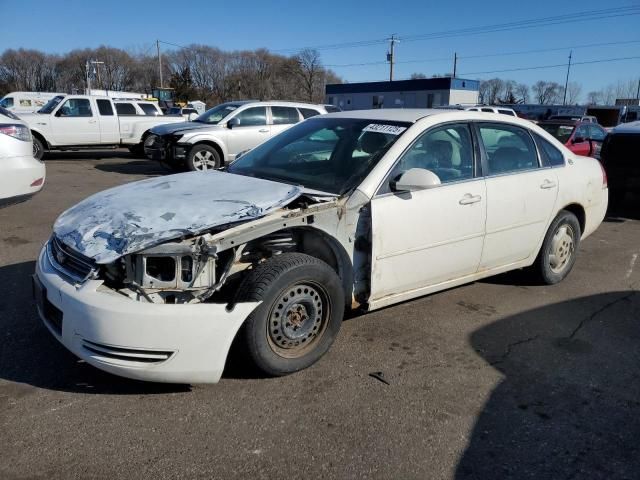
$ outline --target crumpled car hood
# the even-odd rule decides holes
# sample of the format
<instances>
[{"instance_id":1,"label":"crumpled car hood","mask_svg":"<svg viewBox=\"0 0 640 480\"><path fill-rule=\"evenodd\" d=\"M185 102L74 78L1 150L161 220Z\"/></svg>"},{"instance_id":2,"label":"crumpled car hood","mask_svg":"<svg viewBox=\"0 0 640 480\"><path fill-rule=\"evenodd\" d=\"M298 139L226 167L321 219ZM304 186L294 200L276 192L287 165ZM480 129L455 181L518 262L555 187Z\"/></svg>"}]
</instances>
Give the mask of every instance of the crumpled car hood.
<instances>
[{"instance_id":1,"label":"crumpled car hood","mask_svg":"<svg viewBox=\"0 0 640 480\"><path fill-rule=\"evenodd\" d=\"M210 124L198 122L177 122L179 123L162 124L155 127L151 129L151 133L157 135L163 135L182 132L183 131L195 130L204 129L210 129L215 130L223 128L221 125L214 124Z\"/></svg>"},{"instance_id":2,"label":"crumpled car hood","mask_svg":"<svg viewBox=\"0 0 640 480\"><path fill-rule=\"evenodd\" d=\"M302 188L286 184L222 172L191 172L150 179L119 186L93 195L61 214L54 224L54 234L65 244L100 264L108 264L125 255L136 252L185 235L195 235L217 226L240 221L259 218L291 202L302 194Z\"/></svg>"}]
</instances>

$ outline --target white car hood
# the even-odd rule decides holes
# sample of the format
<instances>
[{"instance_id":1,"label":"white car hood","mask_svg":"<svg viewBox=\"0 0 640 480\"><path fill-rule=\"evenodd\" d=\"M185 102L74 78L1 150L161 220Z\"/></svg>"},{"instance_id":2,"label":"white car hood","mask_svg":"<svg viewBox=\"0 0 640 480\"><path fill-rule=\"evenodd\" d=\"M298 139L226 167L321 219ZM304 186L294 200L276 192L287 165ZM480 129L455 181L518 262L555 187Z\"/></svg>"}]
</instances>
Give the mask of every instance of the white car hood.
<instances>
[{"instance_id":1,"label":"white car hood","mask_svg":"<svg viewBox=\"0 0 640 480\"><path fill-rule=\"evenodd\" d=\"M303 193L301 188L286 184L222 172L190 172L140 181L113 188L93 195L61 214L54 224L54 234L65 244L100 264L110 263L125 255L139 251L182 236L199 234L214 227L240 221L258 218L289 203Z\"/></svg>"}]
</instances>

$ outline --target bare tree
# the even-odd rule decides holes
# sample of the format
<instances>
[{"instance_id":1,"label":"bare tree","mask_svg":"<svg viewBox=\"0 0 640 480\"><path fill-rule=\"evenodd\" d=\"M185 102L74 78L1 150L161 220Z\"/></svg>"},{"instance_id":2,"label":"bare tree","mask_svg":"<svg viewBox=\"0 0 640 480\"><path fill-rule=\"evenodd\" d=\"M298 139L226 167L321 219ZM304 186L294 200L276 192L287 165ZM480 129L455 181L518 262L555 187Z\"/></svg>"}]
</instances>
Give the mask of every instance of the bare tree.
<instances>
[{"instance_id":1,"label":"bare tree","mask_svg":"<svg viewBox=\"0 0 640 480\"><path fill-rule=\"evenodd\" d=\"M597 105L602 102L602 92L600 91L592 91L587 94L587 103L590 105Z\"/></svg>"},{"instance_id":2,"label":"bare tree","mask_svg":"<svg viewBox=\"0 0 640 480\"><path fill-rule=\"evenodd\" d=\"M582 91L582 87L579 83L575 82L569 82L567 85L567 89L566 100L567 104L578 104Z\"/></svg>"},{"instance_id":3,"label":"bare tree","mask_svg":"<svg viewBox=\"0 0 640 480\"><path fill-rule=\"evenodd\" d=\"M549 82L540 80L532 86L532 90L536 100L540 104L549 104L558 103L561 98L562 87L556 82Z\"/></svg>"},{"instance_id":4,"label":"bare tree","mask_svg":"<svg viewBox=\"0 0 640 480\"><path fill-rule=\"evenodd\" d=\"M523 104L528 103L529 99L529 90L530 92L529 86L523 83L519 83L518 85L517 83L515 90L517 98L517 103L519 103Z\"/></svg>"},{"instance_id":5,"label":"bare tree","mask_svg":"<svg viewBox=\"0 0 640 480\"><path fill-rule=\"evenodd\" d=\"M498 100L499 95L500 95L504 88L504 81L498 78L494 78L489 80L483 81L480 82L479 93L479 99L480 103L491 104L495 104Z\"/></svg>"},{"instance_id":6,"label":"bare tree","mask_svg":"<svg viewBox=\"0 0 640 480\"><path fill-rule=\"evenodd\" d=\"M297 76L301 79L303 90L306 94L307 100L311 102L317 97L318 87L323 83L323 70L320 59L320 55L318 51L313 49L304 49L295 56L297 63L297 67L294 71Z\"/></svg>"}]
</instances>

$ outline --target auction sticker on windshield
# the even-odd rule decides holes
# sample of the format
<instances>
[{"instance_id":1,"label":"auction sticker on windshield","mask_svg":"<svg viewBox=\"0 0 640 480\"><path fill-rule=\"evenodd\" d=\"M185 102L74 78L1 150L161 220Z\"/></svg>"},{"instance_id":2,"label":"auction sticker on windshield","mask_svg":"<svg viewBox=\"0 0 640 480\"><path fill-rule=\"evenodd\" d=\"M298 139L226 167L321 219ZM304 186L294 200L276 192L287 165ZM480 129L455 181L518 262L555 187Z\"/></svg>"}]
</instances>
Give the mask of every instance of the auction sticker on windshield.
<instances>
[{"instance_id":1,"label":"auction sticker on windshield","mask_svg":"<svg viewBox=\"0 0 640 480\"><path fill-rule=\"evenodd\" d=\"M375 132L389 134L394 135L398 135L405 131L406 127L397 126L393 125L377 124L369 124L361 131L366 132Z\"/></svg>"}]
</instances>

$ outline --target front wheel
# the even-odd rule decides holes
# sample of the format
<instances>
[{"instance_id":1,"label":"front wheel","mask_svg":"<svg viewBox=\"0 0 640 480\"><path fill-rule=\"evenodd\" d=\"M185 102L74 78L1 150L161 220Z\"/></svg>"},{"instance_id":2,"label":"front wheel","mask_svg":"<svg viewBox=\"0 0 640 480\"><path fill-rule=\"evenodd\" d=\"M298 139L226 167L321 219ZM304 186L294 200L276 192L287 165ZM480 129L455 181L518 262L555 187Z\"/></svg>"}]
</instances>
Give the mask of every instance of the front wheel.
<instances>
[{"instance_id":1,"label":"front wheel","mask_svg":"<svg viewBox=\"0 0 640 480\"><path fill-rule=\"evenodd\" d=\"M302 253L284 253L276 256L256 266L243 281L238 292L238 301L262 301L247 319L240 332L241 338L251 359L258 368L269 375L278 376L285 375L308 367L320 359L330 348L341 326L344 313L344 293L341 282L334 270L321 260Z\"/></svg>"},{"instance_id":2,"label":"front wheel","mask_svg":"<svg viewBox=\"0 0 640 480\"><path fill-rule=\"evenodd\" d=\"M37 159L37 160L41 160L44 158L45 152L45 148L41 140L34 136L33 137L32 139L33 143L33 157Z\"/></svg>"},{"instance_id":3,"label":"front wheel","mask_svg":"<svg viewBox=\"0 0 640 480\"><path fill-rule=\"evenodd\" d=\"M575 262L581 235L581 229L577 218L573 213L563 210L558 215L551 224L546 235L541 249L534 265L536 272L542 281L547 284L555 284L563 280L570 272Z\"/></svg>"},{"instance_id":4,"label":"front wheel","mask_svg":"<svg viewBox=\"0 0 640 480\"><path fill-rule=\"evenodd\" d=\"M188 169L192 171L204 171L216 169L220 167L220 156L217 150L212 146L204 144L200 144L192 147L187 157L186 164Z\"/></svg>"}]
</instances>

